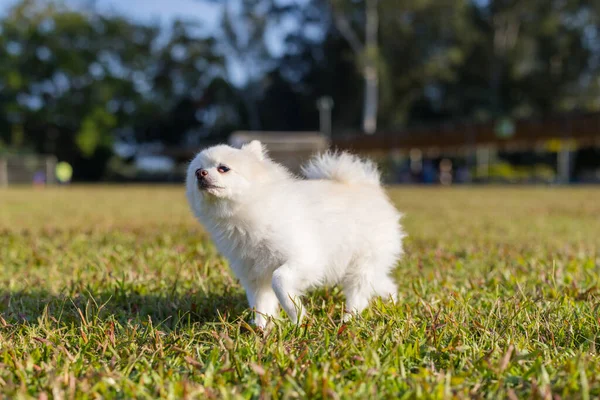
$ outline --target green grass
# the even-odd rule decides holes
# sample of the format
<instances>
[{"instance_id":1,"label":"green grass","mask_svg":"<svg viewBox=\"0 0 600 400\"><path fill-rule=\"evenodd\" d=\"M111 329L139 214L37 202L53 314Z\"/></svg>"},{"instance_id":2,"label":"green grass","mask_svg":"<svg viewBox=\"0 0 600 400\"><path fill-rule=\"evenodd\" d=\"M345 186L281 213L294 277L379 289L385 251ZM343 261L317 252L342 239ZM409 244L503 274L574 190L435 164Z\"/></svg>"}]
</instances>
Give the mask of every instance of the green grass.
<instances>
[{"instance_id":1,"label":"green grass","mask_svg":"<svg viewBox=\"0 0 600 400\"><path fill-rule=\"evenodd\" d=\"M482 189L435 189L397 188L390 193L405 216L407 254L395 270L401 293L398 306L376 301L360 318L346 325L340 324L343 297L337 288L321 289L307 298L310 316L300 328L282 320L268 333L257 332L245 322L250 319L242 289L188 210L181 187L77 187L40 190L21 188L0 191L0 393L9 398L276 398L466 398L599 398L600 390L600 189L567 189L486 188Z\"/></svg>"}]
</instances>

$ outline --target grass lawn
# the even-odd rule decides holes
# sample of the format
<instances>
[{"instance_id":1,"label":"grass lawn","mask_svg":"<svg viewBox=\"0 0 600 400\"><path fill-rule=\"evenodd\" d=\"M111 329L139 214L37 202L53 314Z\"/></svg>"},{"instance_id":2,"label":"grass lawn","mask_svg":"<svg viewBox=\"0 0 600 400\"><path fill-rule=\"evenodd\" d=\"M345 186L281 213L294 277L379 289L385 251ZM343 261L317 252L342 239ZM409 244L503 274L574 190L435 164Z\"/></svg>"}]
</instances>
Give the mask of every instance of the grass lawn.
<instances>
[{"instance_id":1,"label":"grass lawn","mask_svg":"<svg viewBox=\"0 0 600 400\"><path fill-rule=\"evenodd\" d=\"M530 398L600 398L600 189L490 188L465 189L397 188L389 192L405 216L407 256L398 264L399 305L376 302L360 318L346 325L340 324L343 297L337 287L317 291L306 300L310 316L300 328L283 319L268 333L257 332L245 322L250 319L242 289L188 210L182 187L80 187L39 190L24 188L0 190L0 396L11 398L300 398Z\"/></svg>"}]
</instances>

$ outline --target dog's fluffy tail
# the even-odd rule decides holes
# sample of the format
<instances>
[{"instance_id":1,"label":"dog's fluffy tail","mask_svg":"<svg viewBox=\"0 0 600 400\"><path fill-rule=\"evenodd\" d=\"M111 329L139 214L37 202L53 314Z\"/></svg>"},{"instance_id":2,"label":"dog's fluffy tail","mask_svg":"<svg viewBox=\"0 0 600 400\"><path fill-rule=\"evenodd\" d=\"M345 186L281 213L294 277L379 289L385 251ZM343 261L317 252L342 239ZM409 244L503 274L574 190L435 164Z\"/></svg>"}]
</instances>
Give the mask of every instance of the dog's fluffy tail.
<instances>
[{"instance_id":1,"label":"dog's fluffy tail","mask_svg":"<svg viewBox=\"0 0 600 400\"><path fill-rule=\"evenodd\" d=\"M323 179L336 181L341 183L354 184L365 184L380 185L380 174L375 163L368 160L364 160L356 156L346 152L327 152L314 157L302 167L302 173L308 179Z\"/></svg>"}]
</instances>

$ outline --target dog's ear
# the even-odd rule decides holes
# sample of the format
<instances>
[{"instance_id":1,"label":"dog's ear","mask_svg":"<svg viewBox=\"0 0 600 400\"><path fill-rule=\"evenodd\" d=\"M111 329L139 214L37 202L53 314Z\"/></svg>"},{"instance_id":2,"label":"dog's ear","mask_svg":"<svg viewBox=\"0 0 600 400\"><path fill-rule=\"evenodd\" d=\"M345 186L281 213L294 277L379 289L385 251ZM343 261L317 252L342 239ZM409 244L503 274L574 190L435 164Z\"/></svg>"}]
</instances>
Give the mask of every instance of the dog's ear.
<instances>
[{"instance_id":1,"label":"dog's ear","mask_svg":"<svg viewBox=\"0 0 600 400\"><path fill-rule=\"evenodd\" d=\"M252 140L252 141L246 144L241 147L241 150L247 151L252 153L256 156L261 160L263 160L266 156L266 150L262 143L260 141L256 140Z\"/></svg>"}]
</instances>

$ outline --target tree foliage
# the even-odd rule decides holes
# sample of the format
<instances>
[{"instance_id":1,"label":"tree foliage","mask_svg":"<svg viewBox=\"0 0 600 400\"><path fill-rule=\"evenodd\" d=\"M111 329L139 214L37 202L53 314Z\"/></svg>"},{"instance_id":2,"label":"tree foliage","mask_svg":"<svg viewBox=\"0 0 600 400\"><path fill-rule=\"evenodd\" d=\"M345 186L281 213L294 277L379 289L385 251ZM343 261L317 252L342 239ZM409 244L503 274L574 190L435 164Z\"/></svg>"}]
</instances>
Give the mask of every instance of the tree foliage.
<instances>
[{"instance_id":1,"label":"tree foliage","mask_svg":"<svg viewBox=\"0 0 600 400\"><path fill-rule=\"evenodd\" d=\"M167 30L155 25L136 22L119 15L106 15L69 7L60 2L48 0L22 0L0 20L0 148L27 148L72 162L80 178L99 178L116 142L132 144L160 143L166 146L196 146L206 139L222 139L234 129L301 130L318 128L317 100L324 95L334 98L333 131L360 130L364 125L366 90L376 94L377 126L382 129L452 120L485 120L503 116L526 117L569 111L600 110L600 0L307 0L300 2L273 0L198 0L222 5L219 28L210 36L198 35L200 19L174 22ZM367 45L367 5L377 6L376 37ZM273 37L282 38L282 51L268 50ZM377 80L366 84L366 74L375 68Z\"/></svg>"},{"instance_id":2,"label":"tree foliage","mask_svg":"<svg viewBox=\"0 0 600 400\"><path fill-rule=\"evenodd\" d=\"M26 0L18 4L0 23L2 34L0 38L0 135L5 146L28 147L38 152L55 154L61 159L74 163L80 178L99 178L117 140L135 144L150 142L177 144L183 142L187 136L206 135L206 118L201 111L207 107L207 88L215 89L213 82L222 75L223 58L215 49L214 39L199 38L193 33L195 25L175 20L166 39L157 26L134 23L122 17L102 15L70 9L60 3Z\"/></svg>"},{"instance_id":3,"label":"tree foliage","mask_svg":"<svg viewBox=\"0 0 600 400\"><path fill-rule=\"evenodd\" d=\"M580 0L489 0L485 1L465 0L378 0L379 26L378 43L375 52L380 89L378 118L381 126L387 128L453 119L478 120L508 115L524 117L564 111L600 109L600 83L597 78L600 71L600 2ZM366 0L311 0L300 6L284 8L299 21L298 28L288 36L288 46L278 65L279 70L284 66L289 83L297 92L315 94L326 91L334 97L337 109L334 123L337 127L358 128L357 116L362 98L361 68L367 55L361 52L361 38L365 36Z\"/></svg>"}]
</instances>

